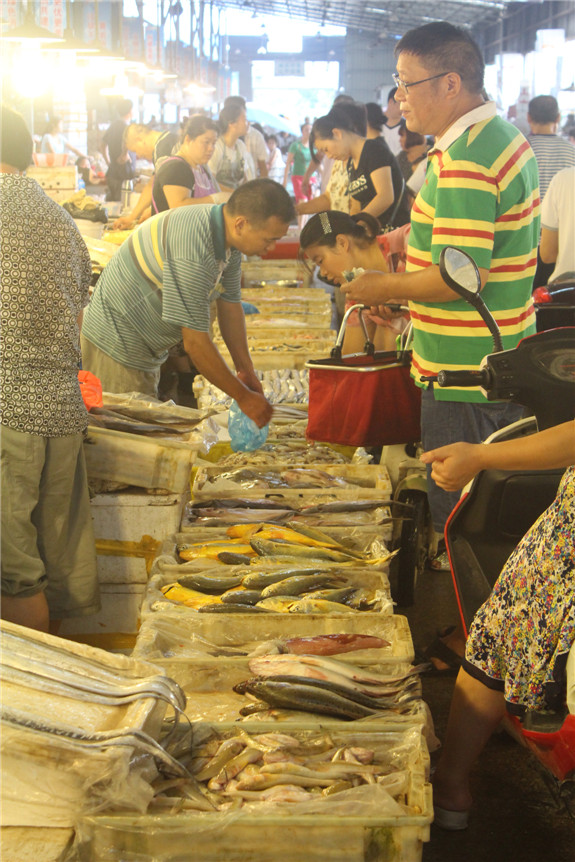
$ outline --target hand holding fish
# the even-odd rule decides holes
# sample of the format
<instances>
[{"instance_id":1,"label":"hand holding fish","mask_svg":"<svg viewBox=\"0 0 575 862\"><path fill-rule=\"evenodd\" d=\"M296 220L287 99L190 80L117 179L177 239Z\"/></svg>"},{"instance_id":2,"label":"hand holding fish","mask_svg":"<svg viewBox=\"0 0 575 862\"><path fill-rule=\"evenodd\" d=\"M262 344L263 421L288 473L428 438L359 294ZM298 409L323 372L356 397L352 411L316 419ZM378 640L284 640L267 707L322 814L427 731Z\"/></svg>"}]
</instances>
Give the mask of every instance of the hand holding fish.
<instances>
[{"instance_id":1,"label":"hand holding fish","mask_svg":"<svg viewBox=\"0 0 575 862\"><path fill-rule=\"evenodd\" d=\"M351 281L342 283L340 288L345 295L347 300L373 307L377 307L387 302L391 293L390 294L391 285L387 286L389 282L389 278L388 274L376 271L366 271Z\"/></svg>"}]
</instances>

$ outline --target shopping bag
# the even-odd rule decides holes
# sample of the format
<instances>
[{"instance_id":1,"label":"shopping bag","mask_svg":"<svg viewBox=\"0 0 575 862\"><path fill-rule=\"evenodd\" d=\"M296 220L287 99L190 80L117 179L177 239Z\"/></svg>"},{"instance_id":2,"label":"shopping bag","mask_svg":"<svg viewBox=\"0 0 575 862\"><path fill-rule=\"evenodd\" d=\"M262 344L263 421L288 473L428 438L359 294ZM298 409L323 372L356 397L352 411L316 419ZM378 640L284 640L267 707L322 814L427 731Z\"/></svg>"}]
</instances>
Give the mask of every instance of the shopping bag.
<instances>
[{"instance_id":1,"label":"shopping bag","mask_svg":"<svg viewBox=\"0 0 575 862\"><path fill-rule=\"evenodd\" d=\"M367 341L365 353L342 357L341 348L347 317L359 306L354 306L346 314L330 359L309 360L306 365L309 371L309 404L306 437L311 440L354 446L377 446L420 441L420 391L410 376L411 352L404 347L398 351L374 352Z\"/></svg>"}]
</instances>

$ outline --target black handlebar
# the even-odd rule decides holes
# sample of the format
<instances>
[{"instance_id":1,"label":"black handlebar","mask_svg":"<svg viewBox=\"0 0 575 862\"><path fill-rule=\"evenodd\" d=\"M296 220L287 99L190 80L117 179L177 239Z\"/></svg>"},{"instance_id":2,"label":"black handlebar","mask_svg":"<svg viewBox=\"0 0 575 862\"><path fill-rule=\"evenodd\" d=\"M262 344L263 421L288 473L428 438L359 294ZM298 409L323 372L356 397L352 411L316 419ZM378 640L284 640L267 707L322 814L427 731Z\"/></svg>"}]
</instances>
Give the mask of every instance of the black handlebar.
<instances>
[{"instance_id":1,"label":"black handlebar","mask_svg":"<svg viewBox=\"0 0 575 862\"><path fill-rule=\"evenodd\" d=\"M443 370L439 371L437 375L422 377L422 381L430 381L435 383L440 387L449 387L453 386L464 387L476 387L481 386L485 388L489 388L490 376L488 368L477 370L453 370L455 371Z\"/></svg>"}]
</instances>

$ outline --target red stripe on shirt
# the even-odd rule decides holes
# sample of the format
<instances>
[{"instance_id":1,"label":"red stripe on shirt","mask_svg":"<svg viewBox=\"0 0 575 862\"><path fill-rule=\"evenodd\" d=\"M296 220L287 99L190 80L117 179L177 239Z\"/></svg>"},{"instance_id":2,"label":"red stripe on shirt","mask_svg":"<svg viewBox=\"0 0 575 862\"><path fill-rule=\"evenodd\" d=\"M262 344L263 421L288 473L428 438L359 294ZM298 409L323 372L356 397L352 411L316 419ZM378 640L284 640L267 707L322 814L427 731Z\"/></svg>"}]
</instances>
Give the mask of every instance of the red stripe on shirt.
<instances>
[{"instance_id":1,"label":"red stripe on shirt","mask_svg":"<svg viewBox=\"0 0 575 862\"><path fill-rule=\"evenodd\" d=\"M530 215L534 211L535 206L539 205L539 197L528 207L520 212L511 214L504 214L496 220L498 223L505 222L518 221Z\"/></svg>"},{"instance_id":2,"label":"red stripe on shirt","mask_svg":"<svg viewBox=\"0 0 575 862\"><path fill-rule=\"evenodd\" d=\"M528 268L536 265L537 261L537 257L532 257L524 264L511 264L503 265L496 267L491 267L490 272L493 273L518 272L522 272Z\"/></svg>"},{"instance_id":3,"label":"red stripe on shirt","mask_svg":"<svg viewBox=\"0 0 575 862\"><path fill-rule=\"evenodd\" d=\"M441 178L459 179L463 178L470 179L474 179L489 184L496 185L496 178L487 176L485 174L478 172L463 170L446 170L441 172Z\"/></svg>"},{"instance_id":4,"label":"red stripe on shirt","mask_svg":"<svg viewBox=\"0 0 575 862\"><path fill-rule=\"evenodd\" d=\"M447 327L463 327L473 329L480 327L487 327L482 319L473 320L449 319L422 313L411 309L411 317L423 323L427 323ZM514 317L510 318L500 319L498 323L500 327L512 326L522 322L534 314L534 307L531 305ZM497 310L492 314L497 315Z\"/></svg>"},{"instance_id":5,"label":"red stripe on shirt","mask_svg":"<svg viewBox=\"0 0 575 862\"><path fill-rule=\"evenodd\" d=\"M417 258L413 255L407 254L407 263L414 264L420 267L424 268L428 267L432 265L431 261Z\"/></svg>"},{"instance_id":6,"label":"red stripe on shirt","mask_svg":"<svg viewBox=\"0 0 575 862\"><path fill-rule=\"evenodd\" d=\"M496 177L497 183L500 183L505 176L522 156L530 146L529 142L526 139L521 146L513 153L509 160L505 163Z\"/></svg>"},{"instance_id":7,"label":"red stripe on shirt","mask_svg":"<svg viewBox=\"0 0 575 862\"><path fill-rule=\"evenodd\" d=\"M472 237L494 240L494 231L483 231L474 229L439 227L433 229L433 237L437 236Z\"/></svg>"}]
</instances>

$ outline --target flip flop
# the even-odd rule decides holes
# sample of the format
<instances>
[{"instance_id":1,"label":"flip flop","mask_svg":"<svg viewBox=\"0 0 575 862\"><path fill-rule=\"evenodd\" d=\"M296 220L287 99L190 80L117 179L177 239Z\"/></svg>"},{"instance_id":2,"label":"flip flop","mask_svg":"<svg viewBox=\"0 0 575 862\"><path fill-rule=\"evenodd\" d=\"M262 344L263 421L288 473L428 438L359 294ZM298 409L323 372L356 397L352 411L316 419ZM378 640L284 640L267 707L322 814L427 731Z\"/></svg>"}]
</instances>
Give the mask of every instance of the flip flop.
<instances>
[{"instance_id":1,"label":"flip flop","mask_svg":"<svg viewBox=\"0 0 575 862\"><path fill-rule=\"evenodd\" d=\"M434 804L434 824L440 828L449 831L461 831L467 829L469 822L469 810L457 811L446 809Z\"/></svg>"},{"instance_id":2,"label":"flip flop","mask_svg":"<svg viewBox=\"0 0 575 862\"><path fill-rule=\"evenodd\" d=\"M432 659L438 659L445 663L448 667L444 669L438 668L433 665L432 673L443 675L450 674L458 672L461 665L462 657L459 655L445 643L444 638L448 637L456 630L456 626L449 626L445 628L437 631L437 635L433 642L425 649L422 656L425 661L432 663Z\"/></svg>"}]
</instances>

